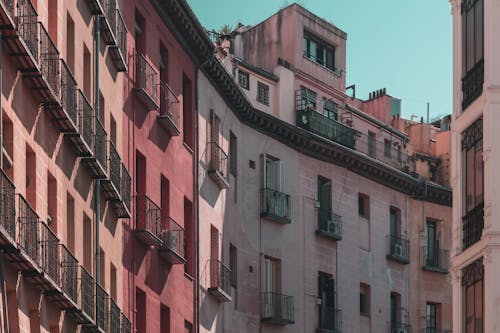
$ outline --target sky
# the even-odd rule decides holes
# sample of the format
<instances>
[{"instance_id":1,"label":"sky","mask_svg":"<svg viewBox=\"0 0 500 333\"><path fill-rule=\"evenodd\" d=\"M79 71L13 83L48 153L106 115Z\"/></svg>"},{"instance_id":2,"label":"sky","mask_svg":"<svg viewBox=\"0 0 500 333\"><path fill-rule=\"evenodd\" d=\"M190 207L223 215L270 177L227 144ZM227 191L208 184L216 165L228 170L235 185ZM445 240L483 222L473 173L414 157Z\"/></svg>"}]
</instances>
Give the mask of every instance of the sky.
<instances>
[{"instance_id":1,"label":"sky","mask_svg":"<svg viewBox=\"0 0 500 333\"><path fill-rule=\"evenodd\" d=\"M413 114L426 119L428 102L430 111L430 119L452 113L452 24L451 7L448 0L301 0L296 1L315 14L325 19L347 33L347 56L346 85L356 84L356 97L367 100L369 92L386 87L388 95L402 99L402 116L409 119ZM276 12L283 6L295 2L282 0L187 0L200 21L208 29L219 29L224 23L235 27L239 21L248 26L257 24Z\"/></svg>"}]
</instances>

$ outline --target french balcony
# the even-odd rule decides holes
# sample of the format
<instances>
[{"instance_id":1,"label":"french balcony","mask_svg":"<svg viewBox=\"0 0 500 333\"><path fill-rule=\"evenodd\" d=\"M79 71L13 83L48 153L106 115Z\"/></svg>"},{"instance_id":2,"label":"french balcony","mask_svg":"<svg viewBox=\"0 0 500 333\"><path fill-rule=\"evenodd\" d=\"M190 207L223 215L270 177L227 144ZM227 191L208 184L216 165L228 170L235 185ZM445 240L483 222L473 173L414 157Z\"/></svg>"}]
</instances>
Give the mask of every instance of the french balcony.
<instances>
[{"instance_id":1,"label":"french balcony","mask_svg":"<svg viewBox=\"0 0 500 333\"><path fill-rule=\"evenodd\" d=\"M117 7L116 0L101 0L102 6L104 10L104 15L100 16L101 21L100 24L100 28L101 36L106 45L116 45L116 40L117 16Z\"/></svg>"},{"instance_id":2,"label":"french balcony","mask_svg":"<svg viewBox=\"0 0 500 333\"><path fill-rule=\"evenodd\" d=\"M13 183L4 172L3 170L0 170L0 191L1 189L0 198L0 244L5 248L14 248L16 243L16 218L15 195L15 187Z\"/></svg>"},{"instance_id":3,"label":"french balcony","mask_svg":"<svg viewBox=\"0 0 500 333\"><path fill-rule=\"evenodd\" d=\"M473 66L465 75L462 79L462 110L464 110L477 99L481 95L483 90L484 76L484 59L482 59Z\"/></svg>"},{"instance_id":4,"label":"french balcony","mask_svg":"<svg viewBox=\"0 0 500 333\"><path fill-rule=\"evenodd\" d=\"M120 309L116 303L112 298L110 298L109 317L109 330L106 332L113 333L120 333L121 327L121 314Z\"/></svg>"},{"instance_id":5,"label":"french balcony","mask_svg":"<svg viewBox=\"0 0 500 333\"><path fill-rule=\"evenodd\" d=\"M286 325L294 323L294 300L293 296L282 295L282 294L271 292L262 292L261 311L261 321L267 323L279 325Z\"/></svg>"},{"instance_id":6,"label":"french balcony","mask_svg":"<svg viewBox=\"0 0 500 333\"><path fill-rule=\"evenodd\" d=\"M11 30L15 28L15 9L16 7L15 0L0 0L0 25L3 30Z\"/></svg>"},{"instance_id":7,"label":"french balcony","mask_svg":"<svg viewBox=\"0 0 500 333\"><path fill-rule=\"evenodd\" d=\"M59 240L54 232L50 229L48 225L41 221L39 221L39 227L40 233L38 245L39 261L39 266L42 272L42 276L40 276L39 283L46 294L51 294L49 293L59 292L59 273L60 265Z\"/></svg>"},{"instance_id":8,"label":"french balcony","mask_svg":"<svg viewBox=\"0 0 500 333\"><path fill-rule=\"evenodd\" d=\"M135 91L139 99L148 110L158 110L160 106L159 103L159 74L149 62L144 55L136 52L135 61Z\"/></svg>"},{"instance_id":9,"label":"french balcony","mask_svg":"<svg viewBox=\"0 0 500 333\"><path fill-rule=\"evenodd\" d=\"M164 217L163 219L166 220L163 224L162 230L160 235L161 243L158 249L159 255L171 264L184 264L186 261L184 251L184 229L172 219L168 217Z\"/></svg>"},{"instance_id":10,"label":"french balcony","mask_svg":"<svg viewBox=\"0 0 500 333\"><path fill-rule=\"evenodd\" d=\"M124 20L120 11L118 9L116 12L116 45L110 45L109 49L110 55L112 60L115 65L118 72L125 72L128 70L126 60L127 51L126 42L127 31Z\"/></svg>"},{"instance_id":11,"label":"french balcony","mask_svg":"<svg viewBox=\"0 0 500 333\"><path fill-rule=\"evenodd\" d=\"M146 195L138 195L136 198L136 225L135 234L143 243L149 246L160 246L162 241L160 237L162 229L161 208Z\"/></svg>"},{"instance_id":12,"label":"french balcony","mask_svg":"<svg viewBox=\"0 0 500 333\"><path fill-rule=\"evenodd\" d=\"M230 290L230 286L231 270L223 263L217 259L209 259L210 269L210 286L207 291L221 302L231 302Z\"/></svg>"},{"instance_id":13,"label":"french balcony","mask_svg":"<svg viewBox=\"0 0 500 333\"><path fill-rule=\"evenodd\" d=\"M209 142L207 145L207 152L209 157L208 170L208 174L212 179L221 189L225 189L229 188L228 157L226 153L222 148L217 142Z\"/></svg>"},{"instance_id":14,"label":"french balcony","mask_svg":"<svg viewBox=\"0 0 500 333\"><path fill-rule=\"evenodd\" d=\"M291 223L291 216L290 195L281 192L270 188L266 188L261 191L261 217L281 223L286 224Z\"/></svg>"},{"instance_id":15,"label":"french balcony","mask_svg":"<svg viewBox=\"0 0 500 333\"><path fill-rule=\"evenodd\" d=\"M96 284L93 277L83 266L79 266L78 270L77 299L77 306L67 310L77 323L83 325L94 325L95 311L95 289Z\"/></svg>"},{"instance_id":16,"label":"french balcony","mask_svg":"<svg viewBox=\"0 0 500 333\"><path fill-rule=\"evenodd\" d=\"M411 333L411 326L407 324L399 322L392 322L390 323L389 324L389 333Z\"/></svg>"},{"instance_id":17,"label":"french balcony","mask_svg":"<svg viewBox=\"0 0 500 333\"><path fill-rule=\"evenodd\" d=\"M110 298L108 294L100 284L96 284L96 308L95 306L96 319L95 323L98 328L103 332L108 332L109 318L109 302Z\"/></svg>"},{"instance_id":18,"label":"french balcony","mask_svg":"<svg viewBox=\"0 0 500 333\"><path fill-rule=\"evenodd\" d=\"M90 136L91 144L90 142L90 147L92 151L92 156L88 157L83 157L83 161L91 173L92 177L100 179L107 178L107 168L106 170L107 162L107 134L99 118L92 114L89 121L91 125L92 132Z\"/></svg>"},{"instance_id":19,"label":"french balcony","mask_svg":"<svg viewBox=\"0 0 500 333\"><path fill-rule=\"evenodd\" d=\"M115 146L113 142L110 139L107 143L107 158L106 171L108 176L109 177L101 181L103 191L106 196L109 200L113 200L117 201L121 200L120 194L121 184L121 159Z\"/></svg>"},{"instance_id":20,"label":"french balcony","mask_svg":"<svg viewBox=\"0 0 500 333\"><path fill-rule=\"evenodd\" d=\"M119 188L120 194L120 200L114 200L113 202L117 217L122 218L130 218L131 188L131 177L127 169L123 163L121 163L120 190Z\"/></svg>"},{"instance_id":21,"label":"french balcony","mask_svg":"<svg viewBox=\"0 0 500 333\"><path fill-rule=\"evenodd\" d=\"M76 150L78 156L87 158L92 156L93 152L92 148L94 127L93 123L94 117L94 111L90 103L82 90L79 89L76 93L77 116L77 131L73 133L65 133L65 136L69 138Z\"/></svg>"},{"instance_id":22,"label":"french balcony","mask_svg":"<svg viewBox=\"0 0 500 333\"><path fill-rule=\"evenodd\" d=\"M316 329L316 333L342 333L342 311L330 306L324 306L326 307L321 306L319 310L321 314L319 323L319 327Z\"/></svg>"},{"instance_id":23,"label":"french balcony","mask_svg":"<svg viewBox=\"0 0 500 333\"><path fill-rule=\"evenodd\" d=\"M318 228L316 232L317 234L336 240L342 240L342 216L335 214L329 209L325 209L320 207L318 210Z\"/></svg>"},{"instance_id":24,"label":"french balcony","mask_svg":"<svg viewBox=\"0 0 500 333\"><path fill-rule=\"evenodd\" d=\"M42 98L42 103L44 106L60 103L59 96L61 81L60 54L55 44L42 23L39 23L39 37L40 41L39 58L39 62L41 73L41 82L34 85L32 88L39 92ZM34 78L38 75L31 76L31 74L27 74L25 76Z\"/></svg>"},{"instance_id":25,"label":"french balcony","mask_svg":"<svg viewBox=\"0 0 500 333\"><path fill-rule=\"evenodd\" d=\"M171 136L176 136L180 135L180 105L179 100L173 91L167 83L160 82L160 105L158 118L157 118L161 126L166 129Z\"/></svg>"},{"instance_id":26,"label":"french balcony","mask_svg":"<svg viewBox=\"0 0 500 333\"><path fill-rule=\"evenodd\" d=\"M462 219L462 234L463 250L471 246L480 240L482 236L482 232L484 227L484 203L481 203L467 213Z\"/></svg>"},{"instance_id":27,"label":"french balcony","mask_svg":"<svg viewBox=\"0 0 500 333\"><path fill-rule=\"evenodd\" d=\"M17 221L18 230L17 243L21 253L24 258L16 262L20 269L29 276L35 277L40 273L38 268L39 248L39 239L40 235L39 228L39 218L37 214L22 195L18 195L18 223Z\"/></svg>"},{"instance_id":28,"label":"french balcony","mask_svg":"<svg viewBox=\"0 0 500 333\"><path fill-rule=\"evenodd\" d=\"M410 249L409 240L398 236L388 235L387 238L387 258L399 262L403 264L410 264Z\"/></svg>"},{"instance_id":29,"label":"french balcony","mask_svg":"<svg viewBox=\"0 0 500 333\"><path fill-rule=\"evenodd\" d=\"M355 144L355 130L333 119L331 119L318 112L312 108L304 106L303 108L297 107L297 126L298 126L315 134L332 141L336 142L349 148L353 149Z\"/></svg>"},{"instance_id":30,"label":"french balcony","mask_svg":"<svg viewBox=\"0 0 500 333\"><path fill-rule=\"evenodd\" d=\"M354 149L366 155L383 163L391 166L398 169L404 169L408 164L408 157L407 153L403 151L401 146L396 145L391 141L387 146L385 142L370 139L368 135L363 133L357 133Z\"/></svg>"},{"instance_id":31,"label":"french balcony","mask_svg":"<svg viewBox=\"0 0 500 333\"><path fill-rule=\"evenodd\" d=\"M78 297L78 270L79 266L76 258L68 249L65 245L59 244L60 261L59 272L59 279L60 287L62 292L52 297L57 302L65 309L74 309L77 307Z\"/></svg>"},{"instance_id":32,"label":"french balcony","mask_svg":"<svg viewBox=\"0 0 500 333\"><path fill-rule=\"evenodd\" d=\"M421 251L422 267L424 270L441 273L448 273L449 267L449 251L441 249L438 246L434 247L424 246Z\"/></svg>"}]
</instances>

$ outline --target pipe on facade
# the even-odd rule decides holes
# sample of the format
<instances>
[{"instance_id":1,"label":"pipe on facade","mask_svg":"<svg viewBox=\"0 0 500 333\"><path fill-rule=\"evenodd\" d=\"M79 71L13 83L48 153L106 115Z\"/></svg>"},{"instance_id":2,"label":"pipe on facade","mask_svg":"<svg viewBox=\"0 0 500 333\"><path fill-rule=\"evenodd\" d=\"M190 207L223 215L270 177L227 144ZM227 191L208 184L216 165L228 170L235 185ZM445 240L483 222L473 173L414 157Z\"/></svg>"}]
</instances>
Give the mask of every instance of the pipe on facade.
<instances>
[{"instance_id":1,"label":"pipe on facade","mask_svg":"<svg viewBox=\"0 0 500 333\"><path fill-rule=\"evenodd\" d=\"M198 87L198 80L199 70L201 70L201 66L195 69L195 112L194 116L195 120L194 128L195 138L194 143L196 146L194 150L194 158L193 179L193 194L195 202L195 219L196 223L195 230L195 238L196 250L195 254L196 258L195 273L196 281L194 285L195 290L194 293L194 321L195 333L199 333L199 318L200 296L200 286L199 265L200 267L199 258L199 252L200 248L199 243L199 206L198 185L199 187L198 178L199 167L198 158L199 154L198 133L198 113L199 115L198 106L199 106L198 99L199 92Z\"/></svg>"},{"instance_id":2,"label":"pipe on facade","mask_svg":"<svg viewBox=\"0 0 500 333\"><path fill-rule=\"evenodd\" d=\"M94 182L94 201L95 235L95 281L97 285L100 281L100 240L99 242L100 234L100 186L100 180L96 179ZM94 100L95 116L98 120L100 115L99 94L99 63L100 41L100 15L94 15L94 40L95 44L94 59L94 68L95 72L94 77ZM97 292L96 294L96 301L97 299Z\"/></svg>"}]
</instances>

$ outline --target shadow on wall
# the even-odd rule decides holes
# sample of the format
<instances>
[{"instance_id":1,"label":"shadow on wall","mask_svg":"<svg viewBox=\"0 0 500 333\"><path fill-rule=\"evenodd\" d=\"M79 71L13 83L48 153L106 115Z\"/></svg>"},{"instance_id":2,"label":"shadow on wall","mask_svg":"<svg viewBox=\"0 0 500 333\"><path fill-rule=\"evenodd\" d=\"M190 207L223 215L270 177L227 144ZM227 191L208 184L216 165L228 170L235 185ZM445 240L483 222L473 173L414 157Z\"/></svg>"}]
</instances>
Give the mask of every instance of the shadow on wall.
<instances>
[{"instance_id":1,"label":"shadow on wall","mask_svg":"<svg viewBox=\"0 0 500 333\"><path fill-rule=\"evenodd\" d=\"M163 291L164 287L166 286L166 282L169 274L172 268L171 264L167 263L158 255L158 251L155 249L154 251L150 251L149 255L146 256L146 260L145 265L147 272L145 282L150 288L160 295Z\"/></svg>"},{"instance_id":2,"label":"shadow on wall","mask_svg":"<svg viewBox=\"0 0 500 333\"><path fill-rule=\"evenodd\" d=\"M148 135L148 140L152 142L160 149L164 152L166 151L170 141L171 137L164 128L160 126L157 120L157 116L158 114L156 111L151 112L152 123L150 131Z\"/></svg>"},{"instance_id":3,"label":"shadow on wall","mask_svg":"<svg viewBox=\"0 0 500 333\"><path fill-rule=\"evenodd\" d=\"M104 218L104 224L106 228L111 234L114 238L115 235L118 221L115 210L112 207L111 201L108 201L106 207Z\"/></svg>"},{"instance_id":4,"label":"shadow on wall","mask_svg":"<svg viewBox=\"0 0 500 333\"><path fill-rule=\"evenodd\" d=\"M76 2L76 6L81 14L81 16L88 27L91 22L92 16L92 15L90 12L87 0L77 0Z\"/></svg>"},{"instance_id":5,"label":"shadow on wall","mask_svg":"<svg viewBox=\"0 0 500 333\"><path fill-rule=\"evenodd\" d=\"M59 139L63 140L63 134L60 134L58 129L53 124L52 120L46 111L42 109L35 123L34 131L35 130L34 136L35 140L42 148L45 152L51 159L53 158L57 143Z\"/></svg>"},{"instance_id":6,"label":"shadow on wall","mask_svg":"<svg viewBox=\"0 0 500 333\"><path fill-rule=\"evenodd\" d=\"M208 161L207 146L205 149L200 155L200 172L205 173L202 184L200 188L200 196L212 207L214 207L219 197L221 190L208 176Z\"/></svg>"},{"instance_id":7,"label":"shadow on wall","mask_svg":"<svg viewBox=\"0 0 500 333\"><path fill-rule=\"evenodd\" d=\"M122 260L122 264L125 269L130 272L133 272L134 275L137 275L139 270L142 265L145 258L149 250L149 247L143 244L137 239L133 230L134 226L130 226L126 224L123 224L124 229L123 231L125 235L125 243L123 249Z\"/></svg>"},{"instance_id":8,"label":"shadow on wall","mask_svg":"<svg viewBox=\"0 0 500 333\"><path fill-rule=\"evenodd\" d=\"M56 156L56 164L63 172L68 179L71 179L72 174L74 171L75 167L80 167L80 165L77 161L77 157L75 153L75 149L73 148L71 143L63 139L60 144ZM79 193L83 196L84 193ZM77 178L75 182L79 179Z\"/></svg>"},{"instance_id":9,"label":"shadow on wall","mask_svg":"<svg viewBox=\"0 0 500 333\"><path fill-rule=\"evenodd\" d=\"M201 296L200 313L199 322L202 327L209 331L213 331L218 332L218 329L213 330L213 325L217 316L219 308L219 302L216 298L211 296L208 292L203 286L210 286L209 282L210 277L209 273L209 262L207 261L201 270L200 275L200 292ZM217 320L217 325L220 325L221 320Z\"/></svg>"},{"instance_id":10,"label":"shadow on wall","mask_svg":"<svg viewBox=\"0 0 500 333\"><path fill-rule=\"evenodd\" d=\"M92 183L92 178L90 177L88 169L82 164L84 163L79 163L74 182L74 187L81 196L86 200L88 200Z\"/></svg>"},{"instance_id":11,"label":"shadow on wall","mask_svg":"<svg viewBox=\"0 0 500 333\"><path fill-rule=\"evenodd\" d=\"M38 98L34 92L28 88L28 85L18 84L22 80L20 71L18 75L11 83L15 85L13 93L13 98L12 103L15 107L14 111L27 131L31 134L33 130L38 115L41 111L39 103ZM27 98L27 96L35 96L35 98ZM27 94L26 90L30 91ZM10 84L5 82L4 82L4 84Z\"/></svg>"}]
</instances>

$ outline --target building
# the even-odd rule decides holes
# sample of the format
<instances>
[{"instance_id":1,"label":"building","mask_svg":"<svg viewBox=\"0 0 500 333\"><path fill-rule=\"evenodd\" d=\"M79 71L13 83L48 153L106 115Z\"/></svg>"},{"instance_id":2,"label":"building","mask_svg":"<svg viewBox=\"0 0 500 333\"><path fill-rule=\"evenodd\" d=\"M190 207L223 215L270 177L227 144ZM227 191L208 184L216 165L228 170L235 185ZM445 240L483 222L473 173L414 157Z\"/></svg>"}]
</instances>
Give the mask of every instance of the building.
<instances>
[{"instance_id":1,"label":"building","mask_svg":"<svg viewBox=\"0 0 500 333\"><path fill-rule=\"evenodd\" d=\"M126 69L125 48L122 37L126 31L120 16L121 8L113 0L103 7L99 1L91 0L78 2L50 0L1 0L0 5L2 64L1 130L2 156L1 162L0 281L2 300L2 332L24 332L131 331L131 311L125 306L123 290L123 218L130 218L130 175L120 159L124 152L122 139L123 73Z\"/></svg>"},{"instance_id":2,"label":"building","mask_svg":"<svg viewBox=\"0 0 500 333\"><path fill-rule=\"evenodd\" d=\"M136 311L133 326L137 333L154 332L196 332L197 292L195 178L196 140L195 117L196 67L204 53L195 54L191 48L186 46L176 30L178 25L176 13L187 9L184 1L153 1L128 1L123 15L126 26L135 28L128 33L127 46L130 72L124 83L123 135L124 159L132 175L133 202L130 223L125 230L124 241L126 245L123 258L124 270L124 297L129 309ZM205 43L209 43L208 36L204 36Z\"/></svg>"},{"instance_id":3,"label":"building","mask_svg":"<svg viewBox=\"0 0 500 333\"><path fill-rule=\"evenodd\" d=\"M199 223L200 332L275 332L343 331L348 332L398 332L449 329L451 308L449 294L440 292L448 281L446 260L436 259L448 248L450 240L444 234L449 230L451 195L450 189L435 182L436 157L447 147L445 137L440 145L429 143L440 133L426 124L419 132L398 126L399 102L381 90L363 101L347 95L345 81L345 55L346 33L294 3L255 26L240 26L229 36L214 36L218 56L206 61L198 75ZM443 236L436 234L427 242L426 228L438 220ZM420 294L412 292L417 287L426 288ZM413 279L415 273L421 274L422 280Z\"/></svg>"}]
</instances>

